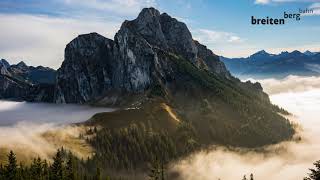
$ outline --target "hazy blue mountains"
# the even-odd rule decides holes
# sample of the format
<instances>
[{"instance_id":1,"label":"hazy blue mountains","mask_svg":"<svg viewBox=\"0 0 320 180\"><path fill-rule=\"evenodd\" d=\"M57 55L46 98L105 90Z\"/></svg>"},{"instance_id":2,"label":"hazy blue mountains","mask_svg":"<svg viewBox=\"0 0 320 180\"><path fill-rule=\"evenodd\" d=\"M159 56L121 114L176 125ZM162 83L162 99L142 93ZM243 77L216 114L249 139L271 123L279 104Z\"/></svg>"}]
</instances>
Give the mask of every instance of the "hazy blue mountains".
<instances>
[{"instance_id":1,"label":"hazy blue mountains","mask_svg":"<svg viewBox=\"0 0 320 180\"><path fill-rule=\"evenodd\" d=\"M307 51L303 53L299 51L287 52L286 51L279 54L272 54L265 52L267 51L262 50L246 58L232 58L220 57L220 60L224 62L228 70L233 74L238 77L243 78L248 78L252 77L257 78L281 78L285 77L289 75L310 76L316 76L320 74L320 53L313 52Z\"/></svg>"}]
</instances>

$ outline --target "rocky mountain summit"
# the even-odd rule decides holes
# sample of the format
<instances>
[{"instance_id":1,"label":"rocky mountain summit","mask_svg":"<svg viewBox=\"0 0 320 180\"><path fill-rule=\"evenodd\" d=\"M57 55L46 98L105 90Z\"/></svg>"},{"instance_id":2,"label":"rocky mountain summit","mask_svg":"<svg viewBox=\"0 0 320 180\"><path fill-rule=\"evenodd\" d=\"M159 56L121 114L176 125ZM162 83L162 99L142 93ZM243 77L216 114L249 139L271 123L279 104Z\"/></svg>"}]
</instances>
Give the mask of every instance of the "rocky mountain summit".
<instances>
[{"instance_id":1,"label":"rocky mountain summit","mask_svg":"<svg viewBox=\"0 0 320 180\"><path fill-rule=\"evenodd\" d=\"M166 57L161 55L164 53L177 55L190 62L199 69L203 69L230 79L230 75L223 63L208 49L203 45L193 40L190 32L185 24L176 20L165 13L162 14L157 10L153 8L145 8L135 20L124 22L112 41L96 33L92 33L79 36L68 44L65 50L65 60L58 71L57 80L55 101L65 103L83 103L98 99L104 96L107 91L123 91L135 93L144 91L157 84L161 84L166 85L169 79L174 78L174 71L170 65Z\"/></svg>"},{"instance_id":2,"label":"rocky mountain summit","mask_svg":"<svg viewBox=\"0 0 320 180\"><path fill-rule=\"evenodd\" d=\"M39 66L38 67L28 66L22 61L18 64L10 65L6 60L2 59L0 61L0 98L19 100L53 102L53 90L55 81L56 71L52 69Z\"/></svg>"},{"instance_id":3,"label":"rocky mountain summit","mask_svg":"<svg viewBox=\"0 0 320 180\"><path fill-rule=\"evenodd\" d=\"M172 135L182 149L192 147L215 143L251 147L274 143L291 138L294 131L289 121L277 114L284 111L270 103L268 96L263 92L260 83L243 82L233 77L215 54L205 46L194 40L186 25L165 13L161 13L153 8L144 8L136 19L124 22L112 41L96 33L80 35L66 46L64 62L57 72L54 102L59 103L74 103L121 107L118 111L111 113L99 113L86 123L107 127L112 129L126 127L132 123L145 124L160 132L165 131Z\"/></svg>"}]
</instances>

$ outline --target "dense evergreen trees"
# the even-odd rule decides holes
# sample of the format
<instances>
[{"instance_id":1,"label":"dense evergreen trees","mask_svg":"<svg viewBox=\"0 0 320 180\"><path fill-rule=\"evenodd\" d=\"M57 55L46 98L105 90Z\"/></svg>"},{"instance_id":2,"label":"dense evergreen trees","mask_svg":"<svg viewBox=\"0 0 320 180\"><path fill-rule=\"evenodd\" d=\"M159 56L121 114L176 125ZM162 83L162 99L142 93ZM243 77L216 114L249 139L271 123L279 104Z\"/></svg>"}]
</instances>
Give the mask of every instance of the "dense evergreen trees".
<instances>
[{"instance_id":1,"label":"dense evergreen trees","mask_svg":"<svg viewBox=\"0 0 320 180\"><path fill-rule=\"evenodd\" d=\"M8 159L6 165L0 164L0 180L96 180L109 179L108 175L103 177L101 176L99 167L97 167L97 172L91 172L84 168L84 162L79 160L70 152L68 152L62 148L63 149L59 149L53 158L52 164L48 164L46 160L42 160L40 157L36 158L32 161L30 165L23 166L23 164L17 165L16 155L11 151L8 155Z\"/></svg>"},{"instance_id":2,"label":"dense evergreen trees","mask_svg":"<svg viewBox=\"0 0 320 180\"><path fill-rule=\"evenodd\" d=\"M250 175L250 180L254 180L254 177L252 173ZM242 179L243 180L248 180L246 175L244 175Z\"/></svg>"},{"instance_id":3,"label":"dense evergreen trees","mask_svg":"<svg viewBox=\"0 0 320 180\"><path fill-rule=\"evenodd\" d=\"M15 180L17 177L17 164L16 155L12 152L14 151L10 151L9 155L8 156L8 163L5 167L5 178L8 180Z\"/></svg>"},{"instance_id":4,"label":"dense evergreen trees","mask_svg":"<svg viewBox=\"0 0 320 180\"><path fill-rule=\"evenodd\" d=\"M177 147L173 138L169 136L165 133L157 133L151 130L147 130L145 126L141 124L139 125L133 124L126 128L122 128L118 130L112 130L104 129L99 131L94 139L90 140L90 142L96 150L96 155L90 160L94 162L93 164L101 164L103 168L108 168L118 170L124 169L129 170L133 170L137 168L142 166L146 166L146 163L155 161L156 158L159 158L166 162L173 159L177 156Z\"/></svg>"},{"instance_id":5,"label":"dense evergreen trees","mask_svg":"<svg viewBox=\"0 0 320 180\"><path fill-rule=\"evenodd\" d=\"M311 173L309 173L309 177L304 178L304 180L320 180L320 160L314 163L315 169L310 169Z\"/></svg>"},{"instance_id":6,"label":"dense evergreen trees","mask_svg":"<svg viewBox=\"0 0 320 180\"><path fill-rule=\"evenodd\" d=\"M167 178L165 166L163 161L157 159L156 158L153 162L149 163L149 172L148 176L150 180L163 180L167 179L166 176Z\"/></svg>"},{"instance_id":7,"label":"dense evergreen trees","mask_svg":"<svg viewBox=\"0 0 320 180\"><path fill-rule=\"evenodd\" d=\"M250 180L254 180L253 174L250 174Z\"/></svg>"},{"instance_id":8,"label":"dense evergreen trees","mask_svg":"<svg viewBox=\"0 0 320 180\"><path fill-rule=\"evenodd\" d=\"M110 177L102 173L102 169L97 165L92 166L92 160L88 159L87 161L80 160L75 157L71 152L68 152L62 148L57 150L57 152L53 158L52 164L50 164L45 160L43 160L39 157L34 159L30 165L25 166L22 164L17 164L16 156L13 151L10 151L7 157L7 163L4 165L0 163L0 180L110 180ZM148 168L144 170L147 174L147 178L151 180L164 180L168 179L166 164L164 160L159 158L155 156L153 160L148 163ZM320 180L320 161L314 162L315 169L310 169L311 173L309 173L308 177L305 177L304 180ZM111 179L131 179L129 178L118 178L115 176ZM253 174L250 174L250 180L254 180ZM246 174L241 180L247 180ZM106 163L101 159L100 163ZM92 171L93 167L95 169Z\"/></svg>"}]
</instances>

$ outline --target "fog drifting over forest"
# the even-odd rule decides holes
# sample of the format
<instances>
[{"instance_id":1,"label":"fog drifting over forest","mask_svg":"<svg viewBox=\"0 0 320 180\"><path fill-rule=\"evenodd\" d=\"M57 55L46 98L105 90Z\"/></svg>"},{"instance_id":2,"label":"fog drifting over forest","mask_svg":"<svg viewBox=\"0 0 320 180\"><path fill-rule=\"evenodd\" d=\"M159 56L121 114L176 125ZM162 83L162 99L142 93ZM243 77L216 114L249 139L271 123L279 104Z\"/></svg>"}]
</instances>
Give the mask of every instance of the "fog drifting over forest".
<instances>
[{"instance_id":1,"label":"fog drifting over forest","mask_svg":"<svg viewBox=\"0 0 320 180\"><path fill-rule=\"evenodd\" d=\"M0 101L0 162L1 160L1 156L4 156L4 151L13 150L17 153L19 159L28 159L28 156L39 156L47 158L64 144L69 144L65 146L74 148L76 155L87 155L90 150L86 145L84 141L79 141L77 138L84 129L81 127L68 126L72 123L81 122L87 120L96 113L110 111L113 109L103 108L95 108L87 106L55 104L35 103L4 101Z\"/></svg>"},{"instance_id":2,"label":"fog drifting over forest","mask_svg":"<svg viewBox=\"0 0 320 180\"><path fill-rule=\"evenodd\" d=\"M213 150L194 154L184 160L174 164L173 169L181 173L182 179L193 180L191 179L214 180L240 180L246 174L248 179L253 172L255 180L301 180L308 174L308 168L311 168L314 161L320 160L320 119L320 77L306 77L290 76L282 80L272 79L258 80L262 85L264 89L270 96L272 102L284 108L293 114L290 119L299 123L302 128L300 134L302 141L298 143L294 142L284 142L276 145L265 147L268 153L263 153L255 152L246 149L228 150L222 147L217 147Z\"/></svg>"}]
</instances>

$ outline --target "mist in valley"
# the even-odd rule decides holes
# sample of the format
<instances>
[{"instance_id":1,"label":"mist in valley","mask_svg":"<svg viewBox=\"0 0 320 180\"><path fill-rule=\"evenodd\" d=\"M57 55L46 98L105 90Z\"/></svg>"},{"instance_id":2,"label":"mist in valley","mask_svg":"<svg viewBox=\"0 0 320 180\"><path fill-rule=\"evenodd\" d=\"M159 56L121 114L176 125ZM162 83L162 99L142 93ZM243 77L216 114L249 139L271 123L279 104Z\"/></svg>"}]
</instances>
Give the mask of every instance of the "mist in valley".
<instances>
[{"instance_id":1,"label":"mist in valley","mask_svg":"<svg viewBox=\"0 0 320 180\"><path fill-rule=\"evenodd\" d=\"M31 103L6 101L0 101L0 162L4 160L6 154L9 150L13 150L17 154L18 160L27 161L31 159L30 157L35 157L39 156L43 158L50 158L57 149L63 146L71 150L80 157L87 157L92 153L92 149L85 141L78 138L80 134L85 133L85 128L81 126L74 126L71 124L86 121L95 113L102 112L112 111L112 109L104 108L95 108L87 106L57 104Z\"/></svg>"},{"instance_id":2,"label":"mist in valley","mask_svg":"<svg viewBox=\"0 0 320 180\"><path fill-rule=\"evenodd\" d=\"M190 180L194 179L213 180L217 179L226 180L231 180L242 179L245 174L248 180L252 172L255 180L302 180L307 174L312 165L316 160L320 160L320 129L320 124L319 120L320 114L320 77L306 77L290 76L282 80L270 79L258 80L262 85L264 89L270 96L272 102L289 111L292 115L289 119L299 124L298 136L303 139L298 142L292 141L264 147L263 151L237 148L238 149L228 149L224 147L212 147L212 150L199 152L189 156L188 158L172 164L172 170L177 172L181 175L181 179L185 179Z\"/></svg>"}]
</instances>

